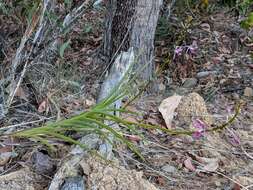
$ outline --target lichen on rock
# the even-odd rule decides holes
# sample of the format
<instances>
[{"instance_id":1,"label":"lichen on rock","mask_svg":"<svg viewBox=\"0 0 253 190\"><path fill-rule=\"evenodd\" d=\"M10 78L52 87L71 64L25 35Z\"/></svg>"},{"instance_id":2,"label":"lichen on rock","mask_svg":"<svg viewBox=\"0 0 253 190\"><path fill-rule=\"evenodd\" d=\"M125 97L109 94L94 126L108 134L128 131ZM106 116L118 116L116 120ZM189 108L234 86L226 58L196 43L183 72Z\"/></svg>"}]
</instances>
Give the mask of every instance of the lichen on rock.
<instances>
[{"instance_id":1,"label":"lichen on rock","mask_svg":"<svg viewBox=\"0 0 253 190\"><path fill-rule=\"evenodd\" d=\"M195 119L199 119L204 122L208 125L212 125L213 123L213 121L212 116L209 115L204 99L197 93L190 93L182 98L176 110L176 120L178 121L180 126L178 127L184 127L186 128L191 126L193 120Z\"/></svg>"}]
</instances>

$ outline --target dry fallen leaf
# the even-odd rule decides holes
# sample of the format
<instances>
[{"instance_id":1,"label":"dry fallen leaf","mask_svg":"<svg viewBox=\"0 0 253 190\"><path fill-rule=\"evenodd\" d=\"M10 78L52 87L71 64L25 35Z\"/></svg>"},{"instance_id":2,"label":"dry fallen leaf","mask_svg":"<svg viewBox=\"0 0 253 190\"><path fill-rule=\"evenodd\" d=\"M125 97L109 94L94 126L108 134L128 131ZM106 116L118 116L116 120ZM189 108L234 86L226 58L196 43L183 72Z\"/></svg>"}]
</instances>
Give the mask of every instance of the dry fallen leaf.
<instances>
[{"instance_id":1,"label":"dry fallen leaf","mask_svg":"<svg viewBox=\"0 0 253 190\"><path fill-rule=\"evenodd\" d=\"M38 112L41 113L46 111L48 106L48 100L47 99L43 101L42 101L39 106L38 108Z\"/></svg>"},{"instance_id":2,"label":"dry fallen leaf","mask_svg":"<svg viewBox=\"0 0 253 190\"><path fill-rule=\"evenodd\" d=\"M124 138L125 137L132 142L138 142L142 139L140 137L136 135L132 135L124 134Z\"/></svg>"},{"instance_id":3,"label":"dry fallen leaf","mask_svg":"<svg viewBox=\"0 0 253 190\"><path fill-rule=\"evenodd\" d=\"M164 120L165 120L166 126L169 128L171 128L172 120L173 120L175 111L179 104L182 97L182 96L177 95L173 95L173 96L167 98L163 100L159 107L159 110L162 115Z\"/></svg>"},{"instance_id":4,"label":"dry fallen leaf","mask_svg":"<svg viewBox=\"0 0 253 190\"><path fill-rule=\"evenodd\" d=\"M160 186L164 186L165 185L165 181L163 177L159 176L157 178L157 184Z\"/></svg>"},{"instance_id":5,"label":"dry fallen leaf","mask_svg":"<svg viewBox=\"0 0 253 190\"><path fill-rule=\"evenodd\" d=\"M184 166L188 169L193 172L197 170L196 169L194 165L192 164L192 160L189 156L185 161L184 159Z\"/></svg>"},{"instance_id":6,"label":"dry fallen leaf","mask_svg":"<svg viewBox=\"0 0 253 190\"><path fill-rule=\"evenodd\" d=\"M203 170L209 172L213 172L217 170L219 166L219 159L217 158L209 158L196 156L196 160L198 161L202 164L204 165L201 166L201 170Z\"/></svg>"},{"instance_id":7,"label":"dry fallen leaf","mask_svg":"<svg viewBox=\"0 0 253 190\"><path fill-rule=\"evenodd\" d=\"M16 96L26 101L28 101L27 96L23 88L21 87L19 87L16 92L15 95Z\"/></svg>"},{"instance_id":8,"label":"dry fallen leaf","mask_svg":"<svg viewBox=\"0 0 253 190\"><path fill-rule=\"evenodd\" d=\"M136 123L139 121L135 118L131 116L127 116L127 118L126 116L124 120L129 122Z\"/></svg>"},{"instance_id":9,"label":"dry fallen leaf","mask_svg":"<svg viewBox=\"0 0 253 190\"><path fill-rule=\"evenodd\" d=\"M202 30L209 32L210 32L211 28L209 24L208 23L204 23L200 25Z\"/></svg>"},{"instance_id":10,"label":"dry fallen leaf","mask_svg":"<svg viewBox=\"0 0 253 190\"><path fill-rule=\"evenodd\" d=\"M0 166L4 166L11 158L13 156L12 145L6 145L1 147L0 148ZM10 138L7 139L3 141L8 144L12 142L12 139Z\"/></svg>"},{"instance_id":11,"label":"dry fallen leaf","mask_svg":"<svg viewBox=\"0 0 253 190\"><path fill-rule=\"evenodd\" d=\"M13 154L12 155L12 150L7 147L3 147L1 148L0 149L0 166L3 166L9 161Z\"/></svg>"}]
</instances>

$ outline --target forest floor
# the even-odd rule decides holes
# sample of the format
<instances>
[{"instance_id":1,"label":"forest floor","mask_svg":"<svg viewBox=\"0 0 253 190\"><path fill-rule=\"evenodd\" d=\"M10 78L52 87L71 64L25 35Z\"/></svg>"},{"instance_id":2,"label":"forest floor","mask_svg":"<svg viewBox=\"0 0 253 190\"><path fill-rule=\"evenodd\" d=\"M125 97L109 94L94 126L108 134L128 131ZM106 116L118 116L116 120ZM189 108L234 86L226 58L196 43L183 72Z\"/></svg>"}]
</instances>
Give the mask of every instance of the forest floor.
<instances>
[{"instance_id":1,"label":"forest floor","mask_svg":"<svg viewBox=\"0 0 253 190\"><path fill-rule=\"evenodd\" d=\"M154 83L155 93L144 95L136 100L128 109L141 113L142 117L127 116L128 120L161 126L167 128L180 128L179 124L181 120L175 119L171 126L166 125L164 118L159 111L159 106L163 100L176 94L186 99L190 93L198 93L205 101L200 105L206 107L212 120L209 127L216 127L225 123L232 117L239 102L242 103L240 111L234 122L221 131L203 134L200 138L185 135L173 136L154 130L142 130L146 140L142 141L137 137L131 135L127 136L140 150L147 162L142 162L123 146L116 147L115 153L125 168L143 172L144 177L160 189L168 190L181 189L219 189L230 190L253 189L253 68L252 57L253 49L252 32L247 32L240 27L238 15L227 7L217 6L207 12L193 9L181 10L176 8L169 19L161 16L157 30L155 46L156 52L155 58L157 74L157 79ZM7 123L29 122L39 118L52 117L60 119L70 115L74 115L88 109L96 103L96 97L101 79L101 73L105 70L105 66L93 61L102 40L103 15L101 10L95 10L84 15L75 27L71 35L71 44L63 58L57 61L54 70L57 74L52 77L47 87L48 96L36 95L37 103L35 112L28 103L24 103L26 108L17 105ZM9 160L10 156L0 156L0 181L13 179L7 174L22 168L32 167L35 173L43 173L43 179L35 177L41 189L45 188L51 180L55 170L55 162L59 162L69 149L67 145L56 145L62 148L56 153L49 155L43 146L26 140L22 140L4 148L0 148L0 153L7 153L14 149L16 155ZM14 31L6 41L10 44L5 52L8 56L2 62L6 64L15 52L16 34L14 34L16 27L5 22L5 31ZM38 164L40 159L46 159L50 158L54 162L46 163L46 176ZM25 87L17 94L25 102L27 93ZM180 49L179 53L175 52L175 48ZM190 105L198 105L198 102L194 102ZM186 52L192 47L192 52ZM22 173L14 174L22 176Z\"/></svg>"}]
</instances>

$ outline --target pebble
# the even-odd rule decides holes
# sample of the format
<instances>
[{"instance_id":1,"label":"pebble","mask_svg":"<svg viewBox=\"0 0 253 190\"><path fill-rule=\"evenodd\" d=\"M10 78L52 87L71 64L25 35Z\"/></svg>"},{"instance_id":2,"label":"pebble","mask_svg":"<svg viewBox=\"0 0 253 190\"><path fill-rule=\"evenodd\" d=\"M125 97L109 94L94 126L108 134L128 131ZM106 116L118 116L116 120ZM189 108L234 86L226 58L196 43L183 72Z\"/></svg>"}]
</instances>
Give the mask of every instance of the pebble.
<instances>
[{"instance_id":1,"label":"pebble","mask_svg":"<svg viewBox=\"0 0 253 190\"><path fill-rule=\"evenodd\" d=\"M66 179L65 178L65 183L63 185L60 189L61 190L84 190L86 189L85 186L83 178L80 176L76 176L74 177L70 177Z\"/></svg>"},{"instance_id":2,"label":"pebble","mask_svg":"<svg viewBox=\"0 0 253 190\"><path fill-rule=\"evenodd\" d=\"M175 90L176 94L181 95L185 95L189 93L189 89L187 88L180 87Z\"/></svg>"},{"instance_id":3,"label":"pebble","mask_svg":"<svg viewBox=\"0 0 253 190\"><path fill-rule=\"evenodd\" d=\"M185 88L192 88L196 86L198 81L196 78L188 78L184 81L183 86Z\"/></svg>"},{"instance_id":4,"label":"pebble","mask_svg":"<svg viewBox=\"0 0 253 190\"><path fill-rule=\"evenodd\" d=\"M201 71L203 72L198 72L196 76L198 78L204 78L209 76L210 75L214 75L218 73L215 71Z\"/></svg>"},{"instance_id":5,"label":"pebble","mask_svg":"<svg viewBox=\"0 0 253 190\"><path fill-rule=\"evenodd\" d=\"M161 169L166 172L171 173L177 172L176 171L177 169L173 166L166 164L168 165L164 165Z\"/></svg>"},{"instance_id":6,"label":"pebble","mask_svg":"<svg viewBox=\"0 0 253 190\"><path fill-rule=\"evenodd\" d=\"M167 88L166 87L163 83L160 83L158 87L159 89L159 91L163 91Z\"/></svg>"},{"instance_id":7,"label":"pebble","mask_svg":"<svg viewBox=\"0 0 253 190\"><path fill-rule=\"evenodd\" d=\"M33 164L33 168L36 173L41 174L48 175L52 174L55 169L55 165L51 159L48 155L38 151L32 154L31 160Z\"/></svg>"},{"instance_id":8,"label":"pebble","mask_svg":"<svg viewBox=\"0 0 253 190\"><path fill-rule=\"evenodd\" d=\"M253 89L249 87L246 87L244 91L244 96L248 97L252 97L253 95Z\"/></svg>"}]
</instances>

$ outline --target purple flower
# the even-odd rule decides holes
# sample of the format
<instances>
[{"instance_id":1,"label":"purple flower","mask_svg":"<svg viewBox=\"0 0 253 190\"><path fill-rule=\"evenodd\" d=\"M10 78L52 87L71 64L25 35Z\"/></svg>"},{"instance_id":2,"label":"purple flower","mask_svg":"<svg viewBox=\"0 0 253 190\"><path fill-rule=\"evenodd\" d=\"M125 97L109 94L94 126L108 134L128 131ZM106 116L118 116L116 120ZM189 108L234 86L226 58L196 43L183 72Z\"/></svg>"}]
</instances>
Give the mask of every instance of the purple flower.
<instances>
[{"instance_id":1,"label":"purple flower","mask_svg":"<svg viewBox=\"0 0 253 190\"><path fill-rule=\"evenodd\" d=\"M197 42L194 40L191 45L185 47L187 47L186 53L192 54L196 54L196 51L198 48Z\"/></svg>"},{"instance_id":2,"label":"purple flower","mask_svg":"<svg viewBox=\"0 0 253 190\"><path fill-rule=\"evenodd\" d=\"M173 60L178 56L182 55L183 49L183 47L181 46L176 46L175 51L174 49L174 53Z\"/></svg>"},{"instance_id":3,"label":"purple flower","mask_svg":"<svg viewBox=\"0 0 253 190\"><path fill-rule=\"evenodd\" d=\"M198 139L202 137L203 135L204 137L205 129L208 127L207 124L199 119L195 119L194 121L193 119L193 126L196 130L193 134L193 138Z\"/></svg>"}]
</instances>

